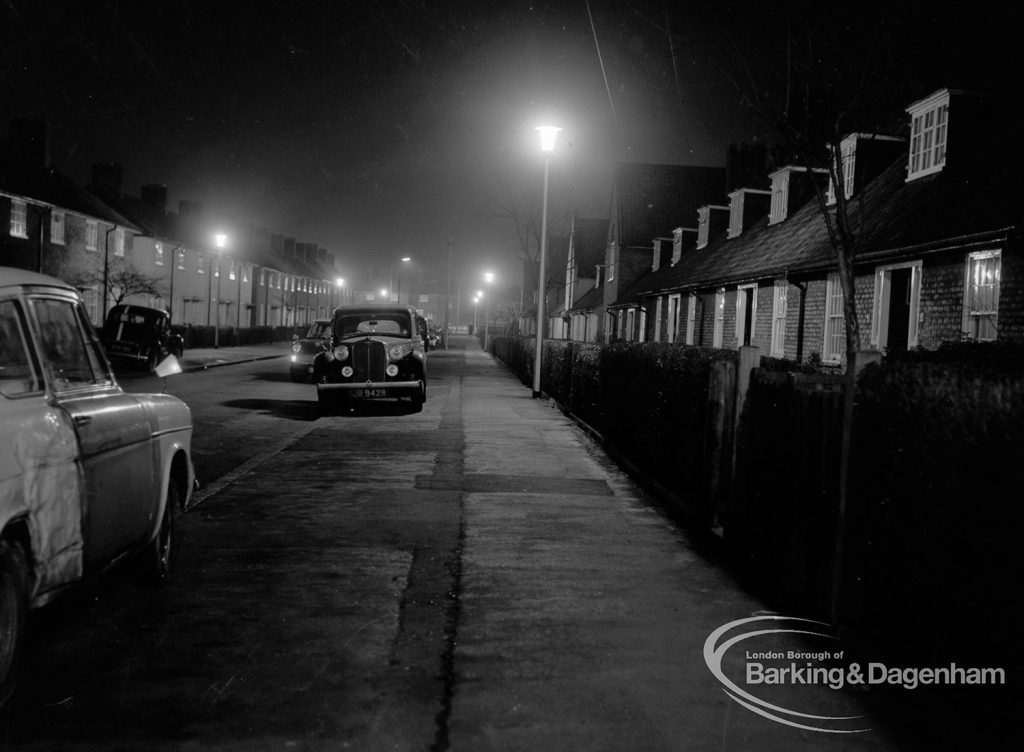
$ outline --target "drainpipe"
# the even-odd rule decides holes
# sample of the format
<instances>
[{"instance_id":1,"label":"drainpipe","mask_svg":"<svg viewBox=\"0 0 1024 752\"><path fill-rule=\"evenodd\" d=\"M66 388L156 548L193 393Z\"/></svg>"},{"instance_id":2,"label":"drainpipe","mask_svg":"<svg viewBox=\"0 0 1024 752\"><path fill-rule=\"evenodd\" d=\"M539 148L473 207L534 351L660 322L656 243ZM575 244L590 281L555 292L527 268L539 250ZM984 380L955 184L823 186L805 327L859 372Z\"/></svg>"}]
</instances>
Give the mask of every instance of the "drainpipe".
<instances>
[{"instance_id":1,"label":"drainpipe","mask_svg":"<svg viewBox=\"0 0 1024 752\"><path fill-rule=\"evenodd\" d=\"M44 219L51 216L53 207L45 207L39 213L39 224L37 250L37 273L43 273L43 256L44 234L45 228Z\"/></svg>"},{"instance_id":2,"label":"drainpipe","mask_svg":"<svg viewBox=\"0 0 1024 752\"><path fill-rule=\"evenodd\" d=\"M807 288L806 283L801 283L790 280L790 284L794 285L800 292L800 297L798 321L796 360L798 363L803 361L803 348L806 308L806 298Z\"/></svg>"}]
</instances>

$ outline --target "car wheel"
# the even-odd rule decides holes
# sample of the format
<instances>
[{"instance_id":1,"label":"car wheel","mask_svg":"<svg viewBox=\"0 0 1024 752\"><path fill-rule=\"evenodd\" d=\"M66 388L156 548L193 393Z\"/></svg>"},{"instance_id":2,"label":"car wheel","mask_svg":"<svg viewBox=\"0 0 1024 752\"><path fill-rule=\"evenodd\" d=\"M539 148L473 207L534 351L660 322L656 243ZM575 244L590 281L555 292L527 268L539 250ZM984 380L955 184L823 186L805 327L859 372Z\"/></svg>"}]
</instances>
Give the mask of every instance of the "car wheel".
<instances>
[{"instance_id":1,"label":"car wheel","mask_svg":"<svg viewBox=\"0 0 1024 752\"><path fill-rule=\"evenodd\" d=\"M0 540L0 707L5 704L13 692L16 680L17 666L25 631L25 624L28 605L26 592L27 572L24 552L18 543Z\"/></svg>"},{"instance_id":2,"label":"car wheel","mask_svg":"<svg viewBox=\"0 0 1024 752\"><path fill-rule=\"evenodd\" d=\"M411 404L414 412L418 412L422 411L426 396L426 388L425 383L421 382L420 390L411 397Z\"/></svg>"},{"instance_id":3,"label":"car wheel","mask_svg":"<svg viewBox=\"0 0 1024 752\"><path fill-rule=\"evenodd\" d=\"M180 506L180 492L176 482L170 481L168 488L167 500L158 532L155 538L150 544L147 552L143 575L146 582L153 584L158 584L167 580L171 572L174 549L174 536L176 520Z\"/></svg>"}]
</instances>

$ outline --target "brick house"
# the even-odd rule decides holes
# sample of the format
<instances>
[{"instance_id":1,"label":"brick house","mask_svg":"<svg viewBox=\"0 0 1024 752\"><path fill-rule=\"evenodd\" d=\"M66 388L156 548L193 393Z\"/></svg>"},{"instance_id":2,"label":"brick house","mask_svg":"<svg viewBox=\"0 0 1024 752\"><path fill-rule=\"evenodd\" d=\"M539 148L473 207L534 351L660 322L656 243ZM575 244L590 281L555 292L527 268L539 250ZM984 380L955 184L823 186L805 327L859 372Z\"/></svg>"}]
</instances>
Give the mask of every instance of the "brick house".
<instances>
[{"instance_id":1,"label":"brick house","mask_svg":"<svg viewBox=\"0 0 1024 752\"><path fill-rule=\"evenodd\" d=\"M1006 104L997 98L943 89L909 105L903 134L850 134L841 143L850 216L861 240L855 263L855 291L863 348L889 352L917 347L932 348L950 340L1023 340L1019 210L1020 181L1005 140L997 127L999 108ZM817 198L808 198L820 176L792 164L771 173L770 206L749 202L752 193L730 194L730 204L701 206L696 244L681 253L681 263L647 274L640 289L630 293L640 306L654 312L649 332L673 333L667 340L728 349L749 343L776 357L841 365L845 356L845 332L835 256ZM834 213L834 186L825 185L826 200Z\"/></svg>"},{"instance_id":2,"label":"brick house","mask_svg":"<svg viewBox=\"0 0 1024 752\"><path fill-rule=\"evenodd\" d=\"M605 254L602 304L591 315L597 314L599 328L597 339L607 341L617 338L633 339L640 330L640 321L646 317L638 305L623 306L622 295L651 269L651 239L662 237L679 223L680 217L691 216L702 203L724 191L726 183L726 168L638 163L617 163L614 174Z\"/></svg>"}]
</instances>

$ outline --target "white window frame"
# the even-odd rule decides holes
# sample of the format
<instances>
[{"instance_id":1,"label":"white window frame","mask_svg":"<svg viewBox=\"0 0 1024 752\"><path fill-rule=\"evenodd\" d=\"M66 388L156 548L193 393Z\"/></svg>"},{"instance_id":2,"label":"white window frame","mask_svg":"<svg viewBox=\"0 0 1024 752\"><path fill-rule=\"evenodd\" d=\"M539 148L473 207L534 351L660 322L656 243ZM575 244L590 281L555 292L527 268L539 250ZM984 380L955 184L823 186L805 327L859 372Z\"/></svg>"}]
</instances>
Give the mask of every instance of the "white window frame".
<instances>
[{"instance_id":1,"label":"white window frame","mask_svg":"<svg viewBox=\"0 0 1024 752\"><path fill-rule=\"evenodd\" d=\"M65 212L57 210L51 210L50 217L50 242L59 245L65 245L65 239L66 217Z\"/></svg>"},{"instance_id":2,"label":"white window frame","mask_svg":"<svg viewBox=\"0 0 1024 752\"><path fill-rule=\"evenodd\" d=\"M910 302L907 349L917 347L918 343L920 308L920 291L922 272L922 260L876 267L875 275L870 342L872 346L883 350L889 346L887 339L888 333L891 290L891 271L899 269L911 268Z\"/></svg>"},{"instance_id":3,"label":"white window frame","mask_svg":"<svg viewBox=\"0 0 1024 752\"><path fill-rule=\"evenodd\" d=\"M854 193L854 180L856 165L856 155L857 135L851 135L843 139L840 143L840 157L842 166L844 189L844 198L849 199ZM826 205L834 205L836 201L836 187L834 179L830 176L826 199Z\"/></svg>"},{"instance_id":4,"label":"white window frame","mask_svg":"<svg viewBox=\"0 0 1024 752\"><path fill-rule=\"evenodd\" d=\"M655 324L652 340L654 342L661 342L661 326L663 311L663 299L660 295L655 301L655 314L654 318Z\"/></svg>"},{"instance_id":5,"label":"white window frame","mask_svg":"<svg viewBox=\"0 0 1024 752\"><path fill-rule=\"evenodd\" d=\"M646 309L640 306L639 311L639 319L638 342L646 342Z\"/></svg>"},{"instance_id":6,"label":"white window frame","mask_svg":"<svg viewBox=\"0 0 1024 752\"><path fill-rule=\"evenodd\" d=\"M678 331L679 316L681 297L678 293L668 297L667 316L666 339L667 343L675 343Z\"/></svg>"},{"instance_id":7,"label":"white window frame","mask_svg":"<svg viewBox=\"0 0 1024 752\"><path fill-rule=\"evenodd\" d=\"M715 305L713 335L712 347L716 348L722 348L724 340L725 291L725 288L720 288L715 295Z\"/></svg>"},{"instance_id":8,"label":"white window frame","mask_svg":"<svg viewBox=\"0 0 1024 752\"><path fill-rule=\"evenodd\" d=\"M626 310L625 320L622 334L622 338L627 341L633 341L633 336L635 331L636 317L636 309L632 307Z\"/></svg>"},{"instance_id":9,"label":"white window frame","mask_svg":"<svg viewBox=\"0 0 1024 752\"><path fill-rule=\"evenodd\" d=\"M696 310L697 295L692 293L688 296L687 309L687 317L685 337L685 345L693 345L695 340Z\"/></svg>"},{"instance_id":10,"label":"white window frame","mask_svg":"<svg viewBox=\"0 0 1024 752\"><path fill-rule=\"evenodd\" d=\"M911 131L907 177L908 181L941 171L945 163L948 132L948 123L950 98L948 90L942 90L927 98L908 107L907 111L911 118Z\"/></svg>"},{"instance_id":11,"label":"white window frame","mask_svg":"<svg viewBox=\"0 0 1024 752\"><path fill-rule=\"evenodd\" d=\"M86 223L85 248L90 251L98 251L98 223L94 220L87 220Z\"/></svg>"},{"instance_id":12,"label":"white window frame","mask_svg":"<svg viewBox=\"0 0 1024 752\"><path fill-rule=\"evenodd\" d=\"M791 170L787 169L782 169L771 174L771 201L768 225L773 225L785 220L788 215L788 201Z\"/></svg>"},{"instance_id":13,"label":"white window frame","mask_svg":"<svg viewBox=\"0 0 1024 752\"><path fill-rule=\"evenodd\" d=\"M821 359L823 363L832 364L840 364L845 347L844 298L838 271L828 274L826 281L825 300L825 310Z\"/></svg>"},{"instance_id":14,"label":"white window frame","mask_svg":"<svg viewBox=\"0 0 1024 752\"><path fill-rule=\"evenodd\" d=\"M756 332L757 294L758 285L756 283L737 285L736 314L736 321L735 330L737 341L737 348L743 345L743 341L746 337L745 326L746 290L753 289L753 294L751 297L751 329L749 339L753 344Z\"/></svg>"},{"instance_id":15,"label":"white window frame","mask_svg":"<svg viewBox=\"0 0 1024 752\"><path fill-rule=\"evenodd\" d=\"M785 358L785 333L788 316L788 294L789 284L787 279L780 279L774 281L773 296L772 331L770 350L770 356L776 358Z\"/></svg>"},{"instance_id":16,"label":"white window frame","mask_svg":"<svg viewBox=\"0 0 1024 752\"><path fill-rule=\"evenodd\" d=\"M963 306L963 320L962 329L966 337L980 341L990 341L998 338L998 318L999 298L1001 282L1001 250L988 250L969 253L966 260ZM981 266L976 262L996 259L999 263L995 268L994 281L987 286L991 288L991 303L988 308L971 311L973 292L983 285L977 276ZM983 317L991 322L992 336L977 336L976 331L977 322Z\"/></svg>"},{"instance_id":17,"label":"white window frame","mask_svg":"<svg viewBox=\"0 0 1024 752\"><path fill-rule=\"evenodd\" d=\"M23 200L11 198L9 234L13 237L27 238L27 203Z\"/></svg>"},{"instance_id":18,"label":"white window frame","mask_svg":"<svg viewBox=\"0 0 1024 752\"><path fill-rule=\"evenodd\" d=\"M114 236L114 253L115 257L125 257L126 243L125 230L119 227L115 229Z\"/></svg>"}]
</instances>

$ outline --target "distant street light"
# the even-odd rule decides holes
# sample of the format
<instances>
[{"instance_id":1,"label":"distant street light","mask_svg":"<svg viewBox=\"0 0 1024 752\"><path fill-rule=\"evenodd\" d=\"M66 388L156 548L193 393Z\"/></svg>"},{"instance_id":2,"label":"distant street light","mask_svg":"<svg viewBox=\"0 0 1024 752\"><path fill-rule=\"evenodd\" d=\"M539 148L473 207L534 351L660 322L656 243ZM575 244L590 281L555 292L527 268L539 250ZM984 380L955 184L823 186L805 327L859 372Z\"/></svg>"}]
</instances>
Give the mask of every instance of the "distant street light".
<instances>
[{"instance_id":1,"label":"distant street light","mask_svg":"<svg viewBox=\"0 0 1024 752\"><path fill-rule=\"evenodd\" d=\"M336 301L339 306L342 300L343 290L345 284L345 280L341 277L337 277L335 282L337 291Z\"/></svg>"},{"instance_id":2,"label":"distant street light","mask_svg":"<svg viewBox=\"0 0 1024 752\"><path fill-rule=\"evenodd\" d=\"M214 235L214 243L217 250L217 256L215 269L218 280L217 300L215 324L215 331L214 348L219 348L219 332L221 296L221 276L220 272L221 256L222 250L227 246L227 235L222 233L218 233Z\"/></svg>"},{"instance_id":3,"label":"distant street light","mask_svg":"<svg viewBox=\"0 0 1024 752\"><path fill-rule=\"evenodd\" d=\"M489 310L490 290L488 290L488 294L485 298L485 323L484 350L489 352ZM486 272L484 275L484 279L488 286L492 285L494 278L494 274L490 272Z\"/></svg>"},{"instance_id":4,"label":"distant street light","mask_svg":"<svg viewBox=\"0 0 1024 752\"><path fill-rule=\"evenodd\" d=\"M541 375L545 305L547 233L548 190L550 154L554 149L557 134L562 128L550 126L539 126L535 129L539 132L541 139L541 148L544 155L544 172L541 236L538 283L535 356L532 397L537 398L541 396Z\"/></svg>"},{"instance_id":5,"label":"distant street light","mask_svg":"<svg viewBox=\"0 0 1024 752\"><path fill-rule=\"evenodd\" d=\"M483 295L482 291L478 291L473 299L474 307L474 316L473 333L478 333L478 305L479 301Z\"/></svg>"}]
</instances>

